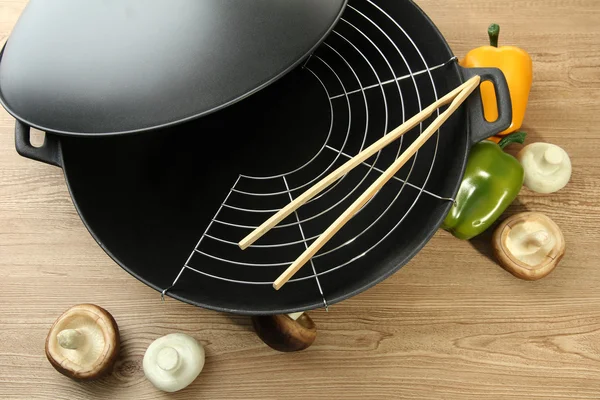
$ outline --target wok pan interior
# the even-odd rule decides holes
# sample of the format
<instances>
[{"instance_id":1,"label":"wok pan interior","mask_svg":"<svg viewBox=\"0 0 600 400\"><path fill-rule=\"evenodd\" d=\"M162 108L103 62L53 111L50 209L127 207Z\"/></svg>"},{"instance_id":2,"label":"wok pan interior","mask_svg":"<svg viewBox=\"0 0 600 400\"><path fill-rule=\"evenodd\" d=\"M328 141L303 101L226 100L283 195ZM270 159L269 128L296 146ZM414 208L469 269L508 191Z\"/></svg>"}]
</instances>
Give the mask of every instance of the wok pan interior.
<instances>
[{"instance_id":1,"label":"wok pan interior","mask_svg":"<svg viewBox=\"0 0 600 400\"><path fill-rule=\"evenodd\" d=\"M273 176L297 169L317 154L321 155L310 166L274 187L271 181L255 181L255 188L275 192L301 186L319 174L348 160L325 145L352 155L419 111L418 100L424 107L435 100L428 73L380 89L329 100L359 84L349 77L346 64L325 48L314 53L320 57L311 59L305 68L299 67L269 87L232 106L201 119L167 129L137 135L96 138L62 137L65 174L74 202L84 222L101 246L121 265L139 279L160 291L170 287L240 175ZM347 263L335 271L320 276L321 289L330 305L379 282L406 262L428 241L450 204L395 180L384 187L372 202L345 227L323 250L340 248L314 261L316 273ZM277 292L269 285L235 284L186 269L167 295L208 308L235 313L268 314L322 307L324 301L313 278L290 283ZM309 238L322 232L355 198L347 193L359 194L380 175L366 166L351 173L318 201L308 204L282 223L289 224L308 218L301 233L296 225L272 231L262 243L298 242L297 246L257 249L250 255L263 263L291 261L303 251L302 235ZM466 157L468 132L464 109L459 110L442 129L397 176L434 193L449 197L456 189ZM213 242L208 251L216 258L192 258L187 265L213 276L225 276L230 279L272 282L288 265L267 268L225 263L217 259L242 259L241 250L234 246ZM440 35L416 7L398 4L396 12L431 65L442 63L453 57ZM251 197L233 193L229 203L255 209L276 209L285 205L285 196ZM453 64L434 72L436 90L440 95L461 83L457 67ZM245 213L226 208L216 218L246 226L256 226L271 214ZM212 223L212 234L236 243L251 230ZM363 86L376 83L378 77L368 71L371 67L356 54L350 60ZM386 70L376 53L368 54L369 44L342 23L335 29L360 44L377 69ZM383 169L396 157L397 146L368 161ZM345 55L354 50L334 34L326 41ZM399 39L410 65L422 66L421 58ZM406 135L404 149L419 133L418 127ZM312 267L306 265L297 276L301 278L313 274ZM347 14L344 18L351 23L361 15ZM310 218L327 208L332 208L318 218ZM360 240L350 241L362 232ZM338 77L347 85L342 89Z\"/></svg>"}]
</instances>

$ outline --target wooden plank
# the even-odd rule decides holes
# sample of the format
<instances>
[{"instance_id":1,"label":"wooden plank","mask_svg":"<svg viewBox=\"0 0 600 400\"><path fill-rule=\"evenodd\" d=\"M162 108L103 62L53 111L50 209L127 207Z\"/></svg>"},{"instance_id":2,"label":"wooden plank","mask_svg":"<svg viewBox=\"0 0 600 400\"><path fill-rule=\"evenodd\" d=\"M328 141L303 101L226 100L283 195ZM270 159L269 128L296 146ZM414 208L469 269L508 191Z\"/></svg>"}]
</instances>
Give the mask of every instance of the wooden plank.
<instances>
[{"instance_id":1,"label":"wooden plank","mask_svg":"<svg viewBox=\"0 0 600 400\"><path fill-rule=\"evenodd\" d=\"M524 189L506 215L526 210L544 211L564 229L568 253L555 272L537 282L522 282L501 269L491 260L487 234L467 244L440 231L412 262L384 283L330 309L311 313L320 330L316 342L309 350L298 354L280 354L269 349L254 335L248 318L214 313L171 300L161 303L159 295L116 266L88 234L73 207L60 169L18 157L14 149L13 120L2 109L0 118L0 399L275 399L303 397L314 399L598 399L600 391L600 251L597 245L600 238L600 172L598 168L600 111L600 3L596 0L418 0L418 4L430 15L459 57L469 49L486 43L486 26L492 21L502 25L501 44L516 44L530 51L534 62L534 85L524 128L530 133L529 142L546 140L566 148L573 161L573 179L565 189L553 195L539 195ZM43 354L44 339L53 320L67 307L80 302L92 302L107 308L120 324L124 351L112 376L92 384L76 384L54 371ZM190 388L172 395L158 393L144 377L140 366L145 349L157 336L176 331L188 332L206 346L207 362L204 372ZM7 36L27 2L23 0L0 0L0 37Z\"/></svg>"}]
</instances>

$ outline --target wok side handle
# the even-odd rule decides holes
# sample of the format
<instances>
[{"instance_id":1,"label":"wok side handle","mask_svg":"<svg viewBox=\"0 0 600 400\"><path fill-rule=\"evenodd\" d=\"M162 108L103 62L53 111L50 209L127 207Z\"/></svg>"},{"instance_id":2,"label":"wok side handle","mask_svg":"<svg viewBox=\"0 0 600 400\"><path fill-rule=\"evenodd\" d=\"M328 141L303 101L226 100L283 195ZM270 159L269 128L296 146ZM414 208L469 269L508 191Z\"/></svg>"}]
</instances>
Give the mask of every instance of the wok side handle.
<instances>
[{"instance_id":1,"label":"wok side handle","mask_svg":"<svg viewBox=\"0 0 600 400\"><path fill-rule=\"evenodd\" d=\"M469 118L471 146L475 144L505 130L511 125L512 119L512 102L510 97L510 93L505 76L500 69L494 68L461 68L464 79L467 80L476 75L481 76L481 82L488 81L492 82L495 88L497 102L498 116L497 121L489 122L485 119L482 99L480 90L475 90L470 97L467 102Z\"/></svg>"},{"instance_id":2,"label":"wok side handle","mask_svg":"<svg viewBox=\"0 0 600 400\"><path fill-rule=\"evenodd\" d=\"M43 146L35 147L30 143L30 127L17 119L15 127L15 146L17 151L21 156L62 168L63 167L62 152L60 140L57 136L47 133L45 135Z\"/></svg>"}]
</instances>

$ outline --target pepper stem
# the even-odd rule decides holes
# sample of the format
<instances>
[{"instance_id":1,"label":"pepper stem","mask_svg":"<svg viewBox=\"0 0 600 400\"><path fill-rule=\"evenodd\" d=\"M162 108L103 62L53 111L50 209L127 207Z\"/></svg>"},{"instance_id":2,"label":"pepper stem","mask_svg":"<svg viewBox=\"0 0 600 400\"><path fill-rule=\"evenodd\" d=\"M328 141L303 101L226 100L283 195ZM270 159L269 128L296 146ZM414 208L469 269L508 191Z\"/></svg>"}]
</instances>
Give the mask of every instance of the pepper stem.
<instances>
[{"instance_id":1,"label":"pepper stem","mask_svg":"<svg viewBox=\"0 0 600 400\"><path fill-rule=\"evenodd\" d=\"M527 133L520 131L519 132L515 132L506 136L502 138L498 144L498 146L502 149L503 149L508 145L512 143L518 143L523 144L525 141Z\"/></svg>"},{"instance_id":2,"label":"pepper stem","mask_svg":"<svg viewBox=\"0 0 600 400\"><path fill-rule=\"evenodd\" d=\"M500 30L500 26L498 24L492 23L488 28L488 33L490 41L490 45L494 47L498 47L498 42Z\"/></svg>"}]
</instances>

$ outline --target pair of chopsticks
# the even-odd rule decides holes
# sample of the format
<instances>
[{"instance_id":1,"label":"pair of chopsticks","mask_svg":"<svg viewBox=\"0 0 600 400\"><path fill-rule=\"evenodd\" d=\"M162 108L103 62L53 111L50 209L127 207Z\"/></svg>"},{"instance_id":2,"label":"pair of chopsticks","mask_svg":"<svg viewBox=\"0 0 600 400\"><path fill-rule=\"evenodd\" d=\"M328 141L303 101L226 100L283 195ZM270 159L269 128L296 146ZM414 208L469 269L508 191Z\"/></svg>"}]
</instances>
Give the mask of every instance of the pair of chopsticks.
<instances>
[{"instance_id":1,"label":"pair of chopsticks","mask_svg":"<svg viewBox=\"0 0 600 400\"><path fill-rule=\"evenodd\" d=\"M277 291L334 236L401 168L426 142L459 107L479 85L481 77L475 76L470 79L435 102L402 124L358 154L317 183L268 219L251 233L239 242L239 247L243 250L250 246L280 222L308 201L340 178L429 117L439 108L450 103L449 107L436 118L427 128L362 195L358 198L290 265L272 284Z\"/></svg>"}]
</instances>

